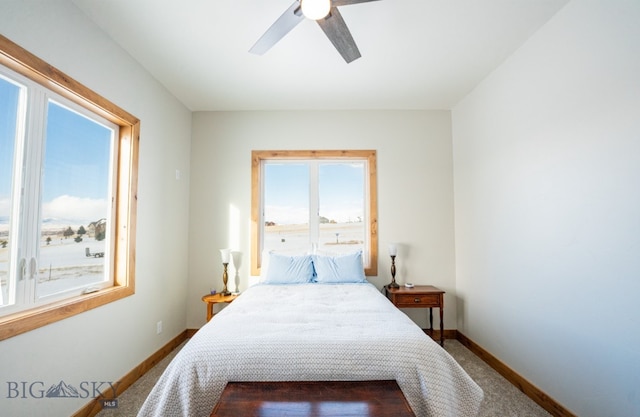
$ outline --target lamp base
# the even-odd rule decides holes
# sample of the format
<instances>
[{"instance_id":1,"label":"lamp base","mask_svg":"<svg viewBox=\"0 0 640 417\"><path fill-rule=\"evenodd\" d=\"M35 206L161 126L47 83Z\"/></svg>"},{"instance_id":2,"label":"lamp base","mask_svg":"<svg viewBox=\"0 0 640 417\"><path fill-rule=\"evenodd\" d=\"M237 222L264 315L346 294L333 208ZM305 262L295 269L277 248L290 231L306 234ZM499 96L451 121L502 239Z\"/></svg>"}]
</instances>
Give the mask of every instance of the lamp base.
<instances>
[{"instance_id":1,"label":"lamp base","mask_svg":"<svg viewBox=\"0 0 640 417\"><path fill-rule=\"evenodd\" d=\"M391 272L392 280L390 284L386 287L390 289L395 288L399 288L399 286L396 282L395 280L396 272L396 268L395 261L396 255L395 254L391 255Z\"/></svg>"},{"instance_id":2,"label":"lamp base","mask_svg":"<svg viewBox=\"0 0 640 417\"><path fill-rule=\"evenodd\" d=\"M223 265L224 269L222 278L224 286L224 287L221 293L223 296L227 296L231 295L231 292L227 290L228 272L228 263L223 263Z\"/></svg>"}]
</instances>

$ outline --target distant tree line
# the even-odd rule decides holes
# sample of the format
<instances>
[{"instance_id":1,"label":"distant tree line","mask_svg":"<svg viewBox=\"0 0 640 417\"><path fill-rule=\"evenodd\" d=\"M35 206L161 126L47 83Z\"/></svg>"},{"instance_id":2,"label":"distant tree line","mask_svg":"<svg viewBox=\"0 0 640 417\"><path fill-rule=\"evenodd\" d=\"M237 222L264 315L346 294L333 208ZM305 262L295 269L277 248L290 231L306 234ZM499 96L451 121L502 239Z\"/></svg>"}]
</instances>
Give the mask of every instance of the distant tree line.
<instances>
[{"instance_id":1,"label":"distant tree line","mask_svg":"<svg viewBox=\"0 0 640 417\"><path fill-rule=\"evenodd\" d=\"M75 232L71 226L69 226L65 229L63 229L62 234L64 237L66 239L75 235L77 236L74 238L75 242L79 242L83 241L83 236L88 233L82 224ZM104 218L100 220L90 224L95 230L95 238L97 241L101 241L105 239L106 235L106 222ZM0 247L6 248L8 244L8 240L4 239L0 241ZM49 245L52 240L50 236L45 239L47 245Z\"/></svg>"},{"instance_id":2,"label":"distant tree line","mask_svg":"<svg viewBox=\"0 0 640 417\"><path fill-rule=\"evenodd\" d=\"M81 242L83 240L83 236L88 233L85 228L81 225L76 232L70 226L62 232L65 239L74 235L77 236L73 239L77 242ZM101 241L105 239L106 233L105 221L101 220L102 221L94 222L90 225L94 225L95 231L95 238L97 241ZM48 238L46 243L50 243L50 238Z\"/></svg>"}]
</instances>

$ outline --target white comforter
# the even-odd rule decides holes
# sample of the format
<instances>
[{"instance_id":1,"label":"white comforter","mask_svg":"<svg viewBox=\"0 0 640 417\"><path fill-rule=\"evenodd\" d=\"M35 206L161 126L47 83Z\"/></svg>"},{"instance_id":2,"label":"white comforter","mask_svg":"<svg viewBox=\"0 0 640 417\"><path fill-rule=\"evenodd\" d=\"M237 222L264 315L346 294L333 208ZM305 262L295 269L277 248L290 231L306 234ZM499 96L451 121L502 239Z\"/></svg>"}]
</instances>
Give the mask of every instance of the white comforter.
<instances>
[{"instance_id":1,"label":"white comforter","mask_svg":"<svg viewBox=\"0 0 640 417\"><path fill-rule=\"evenodd\" d=\"M197 332L172 361L144 403L138 416L209 416L228 381L363 380L396 380L408 401L416 416L443 416L460 417L477 415L484 393L446 351L433 341L410 319L393 305L371 284L301 284L297 285L258 285L250 288Z\"/></svg>"}]
</instances>

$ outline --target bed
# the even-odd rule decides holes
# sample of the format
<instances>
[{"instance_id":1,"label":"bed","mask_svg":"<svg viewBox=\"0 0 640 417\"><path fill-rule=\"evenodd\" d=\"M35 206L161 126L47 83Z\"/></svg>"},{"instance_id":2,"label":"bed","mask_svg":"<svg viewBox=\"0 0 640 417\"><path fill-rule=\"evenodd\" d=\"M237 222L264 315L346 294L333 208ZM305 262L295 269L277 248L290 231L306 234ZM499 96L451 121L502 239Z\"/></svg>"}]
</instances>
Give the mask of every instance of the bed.
<instances>
[{"instance_id":1,"label":"bed","mask_svg":"<svg viewBox=\"0 0 640 417\"><path fill-rule=\"evenodd\" d=\"M318 280L318 273L314 268L312 278L293 283L288 279L275 282L267 280L249 288L197 332L171 362L149 395L138 416L209 416L228 381L335 381L396 380L416 416L443 416L460 417L477 415L483 395L482 391L449 354L425 334L414 322L387 300L377 288L363 279ZM297 276L301 273L300 267L290 271Z\"/></svg>"}]
</instances>

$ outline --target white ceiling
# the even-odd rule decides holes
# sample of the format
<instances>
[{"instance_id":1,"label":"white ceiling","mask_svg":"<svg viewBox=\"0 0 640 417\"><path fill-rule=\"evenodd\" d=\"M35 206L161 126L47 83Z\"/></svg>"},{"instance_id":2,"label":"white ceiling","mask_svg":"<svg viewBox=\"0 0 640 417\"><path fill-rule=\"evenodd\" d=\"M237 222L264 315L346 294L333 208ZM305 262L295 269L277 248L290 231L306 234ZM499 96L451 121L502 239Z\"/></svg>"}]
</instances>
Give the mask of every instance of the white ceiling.
<instances>
[{"instance_id":1,"label":"white ceiling","mask_svg":"<svg viewBox=\"0 0 640 417\"><path fill-rule=\"evenodd\" d=\"M224 110L343 109L450 109L557 12L569 0L383 0L340 7L341 12L362 54L361 58L347 65L316 23L310 20L303 21L262 57L248 53L249 48L295 0L71 0L89 17L192 111Z\"/></svg>"}]
</instances>

